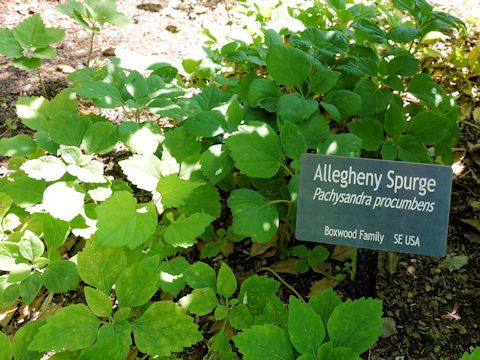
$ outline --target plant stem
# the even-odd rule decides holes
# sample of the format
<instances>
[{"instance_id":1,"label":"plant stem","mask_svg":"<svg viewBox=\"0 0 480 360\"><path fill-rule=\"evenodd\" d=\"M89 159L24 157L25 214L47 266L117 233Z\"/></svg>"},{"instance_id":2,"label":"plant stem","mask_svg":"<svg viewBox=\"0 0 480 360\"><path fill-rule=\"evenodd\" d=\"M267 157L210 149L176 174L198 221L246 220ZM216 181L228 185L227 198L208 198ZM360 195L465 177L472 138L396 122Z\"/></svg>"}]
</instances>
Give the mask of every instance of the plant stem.
<instances>
[{"instance_id":1,"label":"plant stem","mask_svg":"<svg viewBox=\"0 0 480 360\"><path fill-rule=\"evenodd\" d=\"M286 170L289 175L293 177L294 175L290 169L282 162L281 166Z\"/></svg>"},{"instance_id":2,"label":"plant stem","mask_svg":"<svg viewBox=\"0 0 480 360\"><path fill-rule=\"evenodd\" d=\"M270 204L281 203L290 203L290 201L288 200L274 200L269 202Z\"/></svg>"},{"instance_id":3,"label":"plant stem","mask_svg":"<svg viewBox=\"0 0 480 360\"><path fill-rule=\"evenodd\" d=\"M48 96L42 79L39 68L37 68L37 73L42 90L43 94L44 94L46 99L48 99Z\"/></svg>"},{"instance_id":4,"label":"plant stem","mask_svg":"<svg viewBox=\"0 0 480 360\"><path fill-rule=\"evenodd\" d=\"M272 269L268 267L263 267L259 269L258 268L257 272L263 271L267 271L271 272L274 276L278 278L278 280L282 282L286 287L296 295L298 299L306 305L307 304L306 302L298 292L290 285L276 272Z\"/></svg>"},{"instance_id":5,"label":"plant stem","mask_svg":"<svg viewBox=\"0 0 480 360\"><path fill-rule=\"evenodd\" d=\"M91 57L93 50L93 45L95 32L92 31L91 33L90 46L89 51L88 58L87 62L86 67L89 68L89 64L90 64Z\"/></svg>"}]
</instances>

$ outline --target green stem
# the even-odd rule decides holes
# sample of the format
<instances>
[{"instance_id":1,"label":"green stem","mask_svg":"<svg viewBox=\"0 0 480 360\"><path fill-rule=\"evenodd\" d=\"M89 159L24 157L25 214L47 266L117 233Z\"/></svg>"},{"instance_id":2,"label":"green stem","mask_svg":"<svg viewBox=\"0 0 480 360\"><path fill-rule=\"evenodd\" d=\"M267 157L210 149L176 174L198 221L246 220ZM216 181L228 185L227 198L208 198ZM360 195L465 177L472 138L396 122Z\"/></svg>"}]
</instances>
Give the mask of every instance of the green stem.
<instances>
[{"instance_id":1,"label":"green stem","mask_svg":"<svg viewBox=\"0 0 480 360\"><path fill-rule=\"evenodd\" d=\"M39 68L37 68L37 73L42 90L43 94L44 94L46 99L48 99L48 96L42 79Z\"/></svg>"},{"instance_id":2,"label":"green stem","mask_svg":"<svg viewBox=\"0 0 480 360\"><path fill-rule=\"evenodd\" d=\"M89 51L88 58L87 62L86 67L89 68L91 57L93 51L93 47L94 37L95 34L92 30L91 34L90 45Z\"/></svg>"},{"instance_id":3,"label":"green stem","mask_svg":"<svg viewBox=\"0 0 480 360\"><path fill-rule=\"evenodd\" d=\"M287 171L289 175L293 177L294 175L290 169L282 162L282 164L281 164L283 168Z\"/></svg>"},{"instance_id":4,"label":"green stem","mask_svg":"<svg viewBox=\"0 0 480 360\"><path fill-rule=\"evenodd\" d=\"M269 202L270 204L281 203L290 203L290 201L288 200L274 200Z\"/></svg>"}]
</instances>

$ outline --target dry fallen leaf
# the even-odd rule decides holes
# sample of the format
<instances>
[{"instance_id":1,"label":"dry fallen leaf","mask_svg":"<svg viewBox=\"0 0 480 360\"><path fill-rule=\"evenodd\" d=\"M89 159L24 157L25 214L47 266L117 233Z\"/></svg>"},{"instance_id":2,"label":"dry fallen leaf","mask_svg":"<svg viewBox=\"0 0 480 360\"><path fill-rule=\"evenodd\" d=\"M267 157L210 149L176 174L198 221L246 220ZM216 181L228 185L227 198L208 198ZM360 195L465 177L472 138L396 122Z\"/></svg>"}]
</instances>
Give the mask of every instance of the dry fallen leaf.
<instances>
[{"instance_id":1,"label":"dry fallen leaf","mask_svg":"<svg viewBox=\"0 0 480 360\"><path fill-rule=\"evenodd\" d=\"M339 283L335 280L333 279L324 278L324 279L314 282L310 289L310 293L306 296L310 298L313 297L319 293L331 287L333 288Z\"/></svg>"},{"instance_id":2,"label":"dry fallen leaf","mask_svg":"<svg viewBox=\"0 0 480 360\"><path fill-rule=\"evenodd\" d=\"M261 255L271 248L276 248L278 239L278 235L275 235L269 242L265 243L253 243L250 250L250 257L253 257Z\"/></svg>"},{"instance_id":3,"label":"dry fallen leaf","mask_svg":"<svg viewBox=\"0 0 480 360\"><path fill-rule=\"evenodd\" d=\"M332 254L330 257L331 259L342 262L350 258L354 252L354 248L352 247L340 245L336 245Z\"/></svg>"},{"instance_id":4,"label":"dry fallen leaf","mask_svg":"<svg viewBox=\"0 0 480 360\"><path fill-rule=\"evenodd\" d=\"M297 264L298 263L298 259L293 257L289 257L289 258L284 259L277 262L271 265L270 268L275 271L279 273L290 273L288 274L298 275Z\"/></svg>"},{"instance_id":5,"label":"dry fallen leaf","mask_svg":"<svg viewBox=\"0 0 480 360\"><path fill-rule=\"evenodd\" d=\"M467 224L471 226L476 229L476 230L480 232L480 220L476 219L461 219L462 222Z\"/></svg>"}]
</instances>

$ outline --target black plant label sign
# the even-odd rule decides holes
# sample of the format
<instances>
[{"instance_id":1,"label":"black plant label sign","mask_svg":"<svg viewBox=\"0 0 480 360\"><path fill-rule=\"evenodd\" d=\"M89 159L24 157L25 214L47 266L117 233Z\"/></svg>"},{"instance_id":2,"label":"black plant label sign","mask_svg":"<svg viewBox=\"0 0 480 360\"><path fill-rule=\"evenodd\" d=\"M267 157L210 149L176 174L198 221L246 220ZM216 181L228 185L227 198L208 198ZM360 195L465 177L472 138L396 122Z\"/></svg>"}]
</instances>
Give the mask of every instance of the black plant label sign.
<instances>
[{"instance_id":1,"label":"black plant label sign","mask_svg":"<svg viewBox=\"0 0 480 360\"><path fill-rule=\"evenodd\" d=\"M301 160L296 231L296 239L308 241L352 246L356 247L434 256L445 256L451 193L452 169L448 166L435 165L311 154L303 154Z\"/></svg>"}]
</instances>

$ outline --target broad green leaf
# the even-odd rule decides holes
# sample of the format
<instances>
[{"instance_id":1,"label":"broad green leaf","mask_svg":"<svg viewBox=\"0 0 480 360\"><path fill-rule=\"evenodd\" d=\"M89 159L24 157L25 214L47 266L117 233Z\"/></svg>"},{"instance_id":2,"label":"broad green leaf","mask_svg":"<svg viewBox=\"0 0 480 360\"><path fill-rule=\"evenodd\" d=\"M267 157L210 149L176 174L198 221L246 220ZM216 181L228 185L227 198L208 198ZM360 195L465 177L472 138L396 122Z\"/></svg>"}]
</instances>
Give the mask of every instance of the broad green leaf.
<instances>
[{"instance_id":1,"label":"broad green leaf","mask_svg":"<svg viewBox=\"0 0 480 360\"><path fill-rule=\"evenodd\" d=\"M413 136L425 144L434 144L441 140L447 133L447 124L441 116L437 114L430 112L421 112L412 117L409 123L408 130L408 134Z\"/></svg>"},{"instance_id":2,"label":"broad green leaf","mask_svg":"<svg viewBox=\"0 0 480 360\"><path fill-rule=\"evenodd\" d=\"M262 313L266 305L276 293L279 287L279 283L271 278L255 275L248 278L242 283L238 297L240 302L248 306L252 315L256 316Z\"/></svg>"},{"instance_id":3,"label":"broad green leaf","mask_svg":"<svg viewBox=\"0 0 480 360\"><path fill-rule=\"evenodd\" d=\"M180 179L177 174L172 174L167 176L160 179L157 186L157 190L162 196L161 201L165 208L175 207L179 207L184 206L186 201L191 197L196 190L205 183L200 182L196 182Z\"/></svg>"},{"instance_id":4,"label":"broad green leaf","mask_svg":"<svg viewBox=\"0 0 480 360\"><path fill-rule=\"evenodd\" d=\"M68 349L71 351L82 349L91 345L96 340L98 328L100 324L100 320L96 318L84 304L76 304L64 308L58 313L53 316L48 318L46 325L41 327L27 349L35 351L46 351Z\"/></svg>"},{"instance_id":5,"label":"broad green leaf","mask_svg":"<svg viewBox=\"0 0 480 360\"><path fill-rule=\"evenodd\" d=\"M209 352L213 357L214 359L231 360L237 359L232 350L231 346L228 339L225 334L225 331L220 331L209 339L208 348L209 348Z\"/></svg>"},{"instance_id":6,"label":"broad green leaf","mask_svg":"<svg viewBox=\"0 0 480 360\"><path fill-rule=\"evenodd\" d=\"M159 127L154 125L150 122L146 122L139 124L129 121L121 123L118 129L120 138L122 141L129 149L133 153L142 155L147 155L155 153L159 145L164 139L164 138Z\"/></svg>"},{"instance_id":7,"label":"broad green leaf","mask_svg":"<svg viewBox=\"0 0 480 360\"><path fill-rule=\"evenodd\" d=\"M14 37L11 30L4 29L0 29L0 53L8 57L16 58L23 56L23 49Z\"/></svg>"},{"instance_id":8,"label":"broad green leaf","mask_svg":"<svg viewBox=\"0 0 480 360\"><path fill-rule=\"evenodd\" d=\"M101 317L109 317L112 312L112 307L113 305L111 299L103 292L99 290L89 287L84 287L84 291L85 297L87 304L90 309L96 316Z\"/></svg>"},{"instance_id":9,"label":"broad green leaf","mask_svg":"<svg viewBox=\"0 0 480 360\"><path fill-rule=\"evenodd\" d=\"M111 356L103 357L105 359L114 359L123 360L125 359L130 347L132 344L132 329L129 322L125 320L116 320L103 326L99 330L97 340L98 342L106 340L112 345L112 348L116 350L114 354L111 354ZM96 360L94 352L91 359ZM112 344L111 339L115 339ZM107 351L107 349L101 349Z\"/></svg>"},{"instance_id":10,"label":"broad green leaf","mask_svg":"<svg viewBox=\"0 0 480 360\"><path fill-rule=\"evenodd\" d=\"M22 157L27 156L34 152L37 147L36 143L29 136L22 134L9 138L0 139L0 155L10 157L18 156Z\"/></svg>"},{"instance_id":11,"label":"broad green leaf","mask_svg":"<svg viewBox=\"0 0 480 360\"><path fill-rule=\"evenodd\" d=\"M278 99L277 106L277 114L280 119L284 122L288 122L299 123L308 118L318 109L318 105L317 101L311 98L309 99L302 99L299 95L295 94L288 94L282 96Z\"/></svg>"},{"instance_id":12,"label":"broad green leaf","mask_svg":"<svg viewBox=\"0 0 480 360\"><path fill-rule=\"evenodd\" d=\"M15 242L5 241L0 241L0 271L9 271L13 270L16 266L17 260L22 258L20 253L19 244Z\"/></svg>"},{"instance_id":13,"label":"broad green leaf","mask_svg":"<svg viewBox=\"0 0 480 360\"><path fill-rule=\"evenodd\" d=\"M43 275L43 280L45 287L49 290L53 292L66 292L77 288L79 284L79 279L75 263L71 261L62 260L60 261L56 261L50 264L46 269Z\"/></svg>"},{"instance_id":14,"label":"broad green leaf","mask_svg":"<svg viewBox=\"0 0 480 360\"><path fill-rule=\"evenodd\" d=\"M19 284L14 283L14 284L8 282L8 275L0 275L0 307L4 307L12 305L20 296L20 291Z\"/></svg>"},{"instance_id":15,"label":"broad green leaf","mask_svg":"<svg viewBox=\"0 0 480 360\"><path fill-rule=\"evenodd\" d=\"M23 301L27 304L31 304L36 297L39 291L43 284L42 277L39 272L33 271L28 278L22 281L20 285L20 295Z\"/></svg>"},{"instance_id":16,"label":"broad green leaf","mask_svg":"<svg viewBox=\"0 0 480 360\"><path fill-rule=\"evenodd\" d=\"M399 55L391 60L388 64L389 74L392 75L399 75L405 77L411 76L417 73L419 65L419 60L409 55Z\"/></svg>"},{"instance_id":17,"label":"broad green leaf","mask_svg":"<svg viewBox=\"0 0 480 360\"><path fill-rule=\"evenodd\" d=\"M9 272L8 277L8 282L12 283L16 283L21 282L27 279L31 273L32 269L32 268L29 264L23 263L19 263L21 264L18 264Z\"/></svg>"},{"instance_id":18,"label":"broad green leaf","mask_svg":"<svg viewBox=\"0 0 480 360\"><path fill-rule=\"evenodd\" d=\"M341 74L340 72L328 70L317 70L311 77L308 85L310 93L323 94L327 93L329 91L336 85Z\"/></svg>"},{"instance_id":19,"label":"broad green leaf","mask_svg":"<svg viewBox=\"0 0 480 360\"><path fill-rule=\"evenodd\" d=\"M405 119L400 108L394 103L392 103L389 108L385 113L385 117L383 125L387 134L393 138L397 138L406 128L407 124Z\"/></svg>"},{"instance_id":20,"label":"broad green leaf","mask_svg":"<svg viewBox=\"0 0 480 360\"><path fill-rule=\"evenodd\" d=\"M2 192L0 192L0 218L4 218L10 208L13 203L12 199L6 194Z\"/></svg>"},{"instance_id":21,"label":"broad green leaf","mask_svg":"<svg viewBox=\"0 0 480 360\"><path fill-rule=\"evenodd\" d=\"M14 59L12 63L13 63L13 66L19 68L19 69L29 71L40 67L41 65L41 60L37 58L30 58L22 56L22 57Z\"/></svg>"},{"instance_id":22,"label":"broad green leaf","mask_svg":"<svg viewBox=\"0 0 480 360\"><path fill-rule=\"evenodd\" d=\"M13 355L12 344L11 344L9 339L5 333L1 332L0 333L0 349L2 349L0 353L0 360L11 360Z\"/></svg>"},{"instance_id":23,"label":"broad green leaf","mask_svg":"<svg viewBox=\"0 0 480 360\"><path fill-rule=\"evenodd\" d=\"M396 159L398 155L398 146L397 148L392 140L387 140L382 146L381 152L382 158L382 159L387 160L396 160Z\"/></svg>"},{"instance_id":24,"label":"broad green leaf","mask_svg":"<svg viewBox=\"0 0 480 360\"><path fill-rule=\"evenodd\" d=\"M82 166L87 164L92 160L92 156L82 154L82 151L77 147L73 146L69 146L63 148L59 151L62 158L67 164L73 165L77 165Z\"/></svg>"},{"instance_id":25,"label":"broad green leaf","mask_svg":"<svg viewBox=\"0 0 480 360\"><path fill-rule=\"evenodd\" d=\"M323 102L334 105L340 112L343 117L355 115L362 107L362 101L361 96L354 92L347 90L333 90L326 95Z\"/></svg>"},{"instance_id":26,"label":"broad green leaf","mask_svg":"<svg viewBox=\"0 0 480 360\"><path fill-rule=\"evenodd\" d=\"M359 157L361 152L362 144L362 139L355 135L350 133L344 133L342 134L330 134L326 136L322 140L318 145L317 149L317 153L321 154L354 157Z\"/></svg>"},{"instance_id":27,"label":"broad green leaf","mask_svg":"<svg viewBox=\"0 0 480 360\"><path fill-rule=\"evenodd\" d=\"M208 265L202 262L196 261L190 268L186 273L186 280L189 286L195 289L205 288L208 287L215 291L216 291L216 277L215 270Z\"/></svg>"},{"instance_id":28,"label":"broad green leaf","mask_svg":"<svg viewBox=\"0 0 480 360\"><path fill-rule=\"evenodd\" d=\"M306 141L304 137L298 129L296 125L291 122L287 121L282 126L280 132L280 136L281 140L285 153L290 159L295 160L299 160L300 156L307 151L307 145Z\"/></svg>"},{"instance_id":29,"label":"broad green leaf","mask_svg":"<svg viewBox=\"0 0 480 360\"><path fill-rule=\"evenodd\" d=\"M154 191L156 188L162 172L162 163L154 154L146 155L134 155L125 160L122 160L118 162L123 172L127 177L129 181L139 188L148 191Z\"/></svg>"},{"instance_id":30,"label":"broad green leaf","mask_svg":"<svg viewBox=\"0 0 480 360\"><path fill-rule=\"evenodd\" d=\"M217 290L218 294L222 295L227 299L233 295L237 288L237 281L235 276L233 272L229 266L222 261L217 277Z\"/></svg>"},{"instance_id":31,"label":"broad green leaf","mask_svg":"<svg viewBox=\"0 0 480 360\"><path fill-rule=\"evenodd\" d=\"M122 248L103 246L95 250L95 245L92 241L88 241L82 252L78 253L77 260L77 270L82 280L86 283L104 292L105 294L110 295L111 290L119 275L123 271L127 264L127 258Z\"/></svg>"},{"instance_id":32,"label":"broad green leaf","mask_svg":"<svg viewBox=\"0 0 480 360\"><path fill-rule=\"evenodd\" d=\"M187 198L185 200L183 204L179 205L179 209L187 215L193 215L197 213L204 213L216 218L220 216L220 197L217 188L212 184L208 182L200 182L201 186L197 187L193 193Z\"/></svg>"},{"instance_id":33,"label":"broad green leaf","mask_svg":"<svg viewBox=\"0 0 480 360\"><path fill-rule=\"evenodd\" d=\"M197 94L192 97L192 101L191 105L197 112L204 111L209 111L221 105L224 101L221 90L215 85L210 85L212 86L205 87L200 94Z\"/></svg>"},{"instance_id":34,"label":"broad green leaf","mask_svg":"<svg viewBox=\"0 0 480 360\"><path fill-rule=\"evenodd\" d=\"M86 164L82 166L72 165L67 165L67 172L71 175L77 177L78 180L85 183L104 183L108 181L104 178L103 169L103 164L96 160L91 160Z\"/></svg>"},{"instance_id":35,"label":"broad green leaf","mask_svg":"<svg viewBox=\"0 0 480 360\"><path fill-rule=\"evenodd\" d=\"M473 360L478 359L478 358L480 355L480 347L476 347L474 351L470 354L469 354L466 352L465 352L460 360Z\"/></svg>"},{"instance_id":36,"label":"broad green leaf","mask_svg":"<svg viewBox=\"0 0 480 360\"><path fill-rule=\"evenodd\" d=\"M278 171L283 161L283 153L279 137L271 127L266 124L255 121L245 125L239 126L239 130L225 140L227 145L230 150L236 166L243 174L253 177L268 178L273 177Z\"/></svg>"},{"instance_id":37,"label":"broad green leaf","mask_svg":"<svg viewBox=\"0 0 480 360\"><path fill-rule=\"evenodd\" d=\"M345 360L362 360L359 356L349 348L343 347L333 347L333 343L330 341L325 343L318 349L317 356L318 359L331 360L336 360L340 359Z\"/></svg>"},{"instance_id":38,"label":"broad green leaf","mask_svg":"<svg viewBox=\"0 0 480 360\"><path fill-rule=\"evenodd\" d=\"M382 88L375 84L369 79L361 79L356 85L354 90L361 98L362 105L361 110L361 114L366 115L371 115L386 110L389 104L392 102L393 96L392 92L388 89Z\"/></svg>"},{"instance_id":39,"label":"broad green leaf","mask_svg":"<svg viewBox=\"0 0 480 360\"><path fill-rule=\"evenodd\" d=\"M328 333L334 347L347 347L359 354L367 350L377 339L381 332L379 328L382 323L382 306L381 302L377 300L363 298L353 301L349 300L337 306L330 317L327 324Z\"/></svg>"},{"instance_id":40,"label":"broad green leaf","mask_svg":"<svg viewBox=\"0 0 480 360\"><path fill-rule=\"evenodd\" d=\"M318 113L314 113L310 118L303 122L296 125L298 129L303 136L306 141L308 149L316 148L317 146L324 137L330 135L330 128L326 120L323 116Z\"/></svg>"},{"instance_id":41,"label":"broad green leaf","mask_svg":"<svg viewBox=\"0 0 480 360\"><path fill-rule=\"evenodd\" d=\"M233 340L245 360L269 360L273 359L286 360L293 360L294 358L292 347L288 335L285 331L278 327L270 325L266 325L258 326L256 325L251 328L244 331L233 337Z\"/></svg>"},{"instance_id":42,"label":"broad green leaf","mask_svg":"<svg viewBox=\"0 0 480 360\"><path fill-rule=\"evenodd\" d=\"M126 246L132 249L144 242L154 233L157 223L157 215L154 203L137 205L136 200L131 194L125 191L118 191L98 206L95 210L98 217L97 230L97 246L109 245L110 246Z\"/></svg>"},{"instance_id":43,"label":"broad green leaf","mask_svg":"<svg viewBox=\"0 0 480 360\"><path fill-rule=\"evenodd\" d=\"M81 145L84 134L91 125L91 120L86 116L76 113L59 112L49 123L49 132L53 141L60 144L79 147Z\"/></svg>"},{"instance_id":44,"label":"broad green leaf","mask_svg":"<svg viewBox=\"0 0 480 360\"><path fill-rule=\"evenodd\" d=\"M83 209L85 194L81 193L70 187L64 182L57 182L47 187L43 194L43 204L46 211L52 216L58 219L66 221L70 221L80 214Z\"/></svg>"},{"instance_id":45,"label":"broad green leaf","mask_svg":"<svg viewBox=\"0 0 480 360\"><path fill-rule=\"evenodd\" d=\"M172 296L177 296L180 291L184 289L186 282L186 275L190 265L184 257L179 256L167 261L163 261L160 263L159 270L160 276L158 284L163 291L168 291Z\"/></svg>"},{"instance_id":46,"label":"broad green leaf","mask_svg":"<svg viewBox=\"0 0 480 360\"><path fill-rule=\"evenodd\" d=\"M383 127L381 123L375 119L369 118L360 118L349 123L348 127L351 133L361 138L362 140L362 148L366 150L371 150L373 151L378 150L385 140L384 137Z\"/></svg>"},{"instance_id":47,"label":"broad green leaf","mask_svg":"<svg viewBox=\"0 0 480 360\"><path fill-rule=\"evenodd\" d=\"M196 315L201 316L205 315L211 312L218 304L218 300L215 293L211 288L207 287L207 288L194 289L191 293L183 297L179 300L179 304L187 311L191 313Z\"/></svg>"},{"instance_id":48,"label":"broad green leaf","mask_svg":"<svg viewBox=\"0 0 480 360\"><path fill-rule=\"evenodd\" d=\"M40 360L43 356L43 352L34 351L28 350L29 344L33 341L35 337L38 332L39 328L46 324L44 320L38 320L36 321L29 321L16 332L12 343L12 347L14 358L16 360ZM7 360L11 360L10 356Z\"/></svg>"},{"instance_id":49,"label":"broad green leaf","mask_svg":"<svg viewBox=\"0 0 480 360\"><path fill-rule=\"evenodd\" d=\"M320 105L326 110L337 123L341 123L342 119L342 114L338 108L334 105L323 101L320 101Z\"/></svg>"},{"instance_id":50,"label":"broad green leaf","mask_svg":"<svg viewBox=\"0 0 480 360\"><path fill-rule=\"evenodd\" d=\"M89 127L83 135L82 144L85 150L85 153L90 154L94 153L99 154L105 154L112 151L119 139L118 126L110 122L100 121L96 122Z\"/></svg>"},{"instance_id":51,"label":"broad green leaf","mask_svg":"<svg viewBox=\"0 0 480 360\"><path fill-rule=\"evenodd\" d=\"M228 318L228 320L233 327L238 330L242 330L250 328L253 324L253 318L248 308L245 304L237 304L232 308Z\"/></svg>"},{"instance_id":52,"label":"broad green leaf","mask_svg":"<svg viewBox=\"0 0 480 360\"><path fill-rule=\"evenodd\" d=\"M278 230L279 224L279 215L275 205L271 204L268 200L259 193L253 190L247 189L239 189L232 192L228 200L228 205L231 209L233 216L233 229L235 233L251 237L253 242L265 243L271 240Z\"/></svg>"},{"instance_id":53,"label":"broad green leaf","mask_svg":"<svg viewBox=\"0 0 480 360\"><path fill-rule=\"evenodd\" d=\"M189 157L195 154L200 154L200 142L197 141L194 136L187 132L187 130L183 127L175 127L174 129L167 132L165 136L165 140L163 144L164 148L180 163L181 163Z\"/></svg>"},{"instance_id":54,"label":"broad green leaf","mask_svg":"<svg viewBox=\"0 0 480 360\"><path fill-rule=\"evenodd\" d=\"M32 232L28 230L26 230L19 244L19 249L20 253L24 258L29 260L32 262L43 254L44 250L44 246L42 241Z\"/></svg>"},{"instance_id":55,"label":"broad green leaf","mask_svg":"<svg viewBox=\"0 0 480 360\"><path fill-rule=\"evenodd\" d=\"M308 305L319 315L322 320L324 327L326 328L329 319L333 311L341 302L340 297L334 292L332 288L328 288L311 298Z\"/></svg>"},{"instance_id":56,"label":"broad green leaf","mask_svg":"<svg viewBox=\"0 0 480 360\"><path fill-rule=\"evenodd\" d=\"M123 270L116 282L116 294L118 301L119 307L131 307L140 306L146 303L158 289L158 270L159 260L158 256L151 256Z\"/></svg>"},{"instance_id":57,"label":"broad green leaf","mask_svg":"<svg viewBox=\"0 0 480 360\"><path fill-rule=\"evenodd\" d=\"M294 86L299 90L303 90L303 83L309 75L312 67L312 62L306 53L299 49L293 47L279 46L273 46L269 51L267 57L267 69L269 73L278 84Z\"/></svg>"},{"instance_id":58,"label":"broad green leaf","mask_svg":"<svg viewBox=\"0 0 480 360\"><path fill-rule=\"evenodd\" d=\"M195 213L189 217L181 216L170 225L168 227L164 234L165 241L169 244L178 247L187 248L193 245L197 242L196 238L200 236L204 232L206 227L214 220L214 217L204 213Z\"/></svg>"},{"instance_id":59,"label":"broad green leaf","mask_svg":"<svg viewBox=\"0 0 480 360\"><path fill-rule=\"evenodd\" d=\"M270 112L276 111L278 98L284 94L279 87L272 80L263 78L258 78L252 80L249 85L247 97L248 95L248 103L253 107L260 107Z\"/></svg>"},{"instance_id":60,"label":"broad green leaf","mask_svg":"<svg viewBox=\"0 0 480 360\"><path fill-rule=\"evenodd\" d=\"M45 105L45 114L49 118L53 118L60 112L72 113L77 111L78 106L76 94L69 88L63 90Z\"/></svg>"},{"instance_id":61,"label":"broad green leaf","mask_svg":"<svg viewBox=\"0 0 480 360\"><path fill-rule=\"evenodd\" d=\"M184 347L188 347L202 340L202 335L197 329L197 325L193 323L193 318L184 314L180 307L173 302L165 301L160 301L152 304L132 325L136 345L139 350L152 356L168 356L173 352L177 352L182 351Z\"/></svg>"},{"instance_id":62,"label":"broad green leaf","mask_svg":"<svg viewBox=\"0 0 480 360\"><path fill-rule=\"evenodd\" d=\"M409 82L408 91L424 102L430 107L435 108L442 102L443 98L441 95L443 92L442 88L427 74L422 73L414 76Z\"/></svg>"},{"instance_id":63,"label":"broad green leaf","mask_svg":"<svg viewBox=\"0 0 480 360\"><path fill-rule=\"evenodd\" d=\"M192 134L197 136L208 137L213 137L218 135L222 133L225 126L225 119L223 115L219 111L215 110L208 111L199 113L194 116L184 120L183 123L184 127Z\"/></svg>"},{"instance_id":64,"label":"broad green leaf","mask_svg":"<svg viewBox=\"0 0 480 360\"><path fill-rule=\"evenodd\" d=\"M91 81L89 82L81 83L80 86L74 88L74 91L80 96L87 98L91 98L98 107L105 108L114 108L123 104L123 100L121 95L118 89L112 84L106 82L98 81Z\"/></svg>"},{"instance_id":65,"label":"broad green leaf","mask_svg":"<svg viewBox=\"0 0 480 360\"><path fill-rule=\"evenodd\" d=\"M308 307L295 297L290 296L289 305L289 311L288 330L291 341L297 351L303 354L310 354L314 357L325 336L325 329L321 318L313 309Z\"/></svg>"},{"instance_id":66,"label":"broad green leaf","mask_svg":"<svg viewBox=\"0 0 480 360\"><path fill-rule=\"evenodd\" d=\"M396 26L391 29L387 34L387 38L396 42L403 43L407 43L412 41L419 37L421 34L421 30L414 27L406 26Z\"/></svg>"},{"instance_id":67,"label":"broad green leaf","mask_svg":"<svg viewBox=\"0 0 480 360\"><path fill-rule=\"evenodd\" d=\"M21 120L23 124L33 130L47 130L47 120L45 114L45 106L49 103L46 99L42 97L19 97L17 101L16 108L16 112L18 116Z\"/></svg>"},{"instance_id":68,"label":"broad green leaf","mask_svg":"<svg viewBox=\"0 0 480 360\"><path fill-rule=\"evenodd\" d=\"M44 240L48 250L50 252L55 249L62 245L66 239L69 233L70 227L68 222L64 221L54 218L48 214L46 214L43 221L43 226Z\"/></svg>"},{"instance_id":69,"label":"broad green leaf","mask_svg":"<svg viewBox=\"0 0 480 360\"><path fill-rule=\"evenodd\" d=\"M0 180L0 190L8 194L15 204L21 207L28 207L34 205L42 200L42 197L46 187L46 182L43 180L36 180L23 175L15 176L15 174L11 177L15 181L10 181L5 177Z\"/></svg>"},{"instance_id":70,"label":"broad green leaf","mask_svg":"<svg viewBox=\"0 0 480 360\"><path fill-rule=\"evenodd\" d=\"M240 125L240 124L243 119L243 109L237 100L236 99L231 102L231 103L228 108L226 114L226 124L229 129L233 131L237 129L238 125Z\"/></svg>"},{"instance_id":71,"label":"broad green leaf","mask_svg":"<svg viewBox=\"0 0 480 360\"><path fill-rule=\"evenodd\" d=\"M225 145L216 144L211 146L204 152L202 154L200 158L201 170L204 175L214 184L215 184L226 176L230 172L233 167L234 162L230 156L229 152Z\"/></svg>"},{"instance_id":72,"label":"broad green leaf","mask_svg":"<svg viewBox=\"0 0 480 360\"><path fill-rule=\"evenodd\" d=\"M53 43L63 40L65 33L63 29L53 28L47 28L39 14L34 14L17 25L12 31L15 38L24 48L31 47L41 48Z\"/></svg>"},{"instance_id":73,"label":"broad green leaf","mask_svg":"<svg viewBox=\"0 0 480 360\"><path fill-rule=\"evenodd\" d=\"M428 150L424 145L420 144L416 138L410 135L402 135L395 141L399 149L398 152L398 156L402 161L413 162L430 163L431 161Z\"/></svg>"},{"instance_id":74,"label":"broad green leaf","mask_svg":"<svg viewBox=\"0 0 480 360\"><path fill-rule=\"evenodd\" d=\"M352 26L355 30L355 35L359 41L366 41L370 43L375 43L382 44L386 42L386 32L371 20L365 18L361 18L356 21Z\"/></svg>"},{"instance_id":75,"label":"broad green leaf","mask_svg":"<svg viewBox=\"0 0 480 360\"><path fill-rule=\"evenodd\" d=\"M28 160L21 165L20 169L22 170L30 177L38 180L43 179L47 181L54 181L59 179L65 174L67 166L58 158L54 156L48 156L43 156L39 158L32 160Z\"/></svg>"},{"instance_id":76,"label":"broad green leaf","mask_svg":"<svg viewBox=\"0 0 480 360\"><path fill-rule=\"evenodd\" d=\"M289 313L283 302L276 296L273 296L269 302L266 305L262 313L255 317L254 325L259 325L268 324L278 326L288 332L288 319Z\"/></svg>"},{"instance_id":77,"label":"broad green leaf","mask_svg":"<svg viewBox=\"0 0 480 360\"><path fill-rule=\"evenodd\" d=\"M126 356L128 351L128 347L125 349L119 341L119 340L112 336L102 339L97 340L94 345L84 349L78 358L78 360L95 360L99 359L120 360L124 360Z\"/></svg>"}]
</instances>

